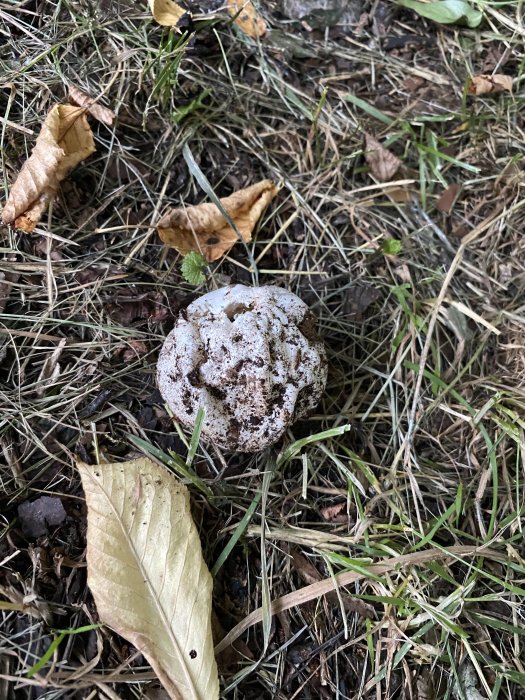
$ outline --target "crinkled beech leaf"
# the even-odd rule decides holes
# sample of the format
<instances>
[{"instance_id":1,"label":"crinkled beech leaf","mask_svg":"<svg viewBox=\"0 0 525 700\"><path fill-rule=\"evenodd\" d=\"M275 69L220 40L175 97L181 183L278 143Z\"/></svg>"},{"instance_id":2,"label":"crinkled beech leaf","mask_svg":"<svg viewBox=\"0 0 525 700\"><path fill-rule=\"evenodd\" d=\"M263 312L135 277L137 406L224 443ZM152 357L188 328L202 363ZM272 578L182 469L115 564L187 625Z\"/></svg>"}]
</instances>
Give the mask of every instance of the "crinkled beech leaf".
<instances>
[{"instance_id":1,"label":"crinkled beech leaf","mask_svg":"<svg viewBox=\"0 0 525 700\"><path fill-rule=\"evenodd\" d=\"M228 252L239 239L237 233L214 203L205 202L198 205L170 209L157 224L159 235L163 242L185 255L191 251L199 252L210 262L216 260ZM251 241L253 230L262 214L279 189L271 180L263 180L220 200L221 204L245 242Z\"/></svg>"},{"instance_id":2,"label":"crinkled beech leaf","mask_svg":"<svg viewBox=\"0 0 525 700\"><path fill-rule=\"evenodd\" d=\"M47 115L30 157L24 164L17 178L12 186L1 216L3 224L14 223L16 227L29 232L33 230L56 193L59 184L72 169L96 150L92 133L86 118L85 109L70 105L59 104L53 107Z\"/></svg>"}]
</instances>

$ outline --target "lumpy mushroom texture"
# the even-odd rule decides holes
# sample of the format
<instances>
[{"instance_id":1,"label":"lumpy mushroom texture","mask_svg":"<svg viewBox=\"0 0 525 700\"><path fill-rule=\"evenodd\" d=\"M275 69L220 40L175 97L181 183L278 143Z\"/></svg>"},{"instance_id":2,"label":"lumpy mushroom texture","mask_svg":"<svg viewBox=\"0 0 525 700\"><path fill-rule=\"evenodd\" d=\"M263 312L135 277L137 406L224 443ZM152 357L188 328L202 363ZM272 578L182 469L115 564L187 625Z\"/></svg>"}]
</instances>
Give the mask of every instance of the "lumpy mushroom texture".
<instances>
[{"instance_id":1,"label":"lumpy mushroom texture","mask_svg":"<svg viewBox=\"0 0 525 700\"><path fill-rule=\"evenodd\" d=\"M202 437L228 450L255 452L276 442L294 421L310 414L320 399L326 383L327 365L324 345L317 334L315 318L303 301L293 294L276 286L253 288L235 284L212 292L197 299L182 312L162 348L158 363L157 376L160 392L178 420L187 427L193 428L199 407L205 410Z\"/></svg>"}]
</instances>

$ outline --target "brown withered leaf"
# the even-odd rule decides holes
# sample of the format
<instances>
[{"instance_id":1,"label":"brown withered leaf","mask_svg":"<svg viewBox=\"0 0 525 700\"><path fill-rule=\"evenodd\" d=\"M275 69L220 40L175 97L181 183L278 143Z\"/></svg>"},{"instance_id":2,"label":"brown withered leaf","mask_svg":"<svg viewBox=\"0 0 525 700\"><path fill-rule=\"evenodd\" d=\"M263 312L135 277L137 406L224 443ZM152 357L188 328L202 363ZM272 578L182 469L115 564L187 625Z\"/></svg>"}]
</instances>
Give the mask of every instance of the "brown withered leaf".
<instances>
[{"instance_id":1,"label":"brown withered leaf","mask_svg":"<svg viewBox=\"0 0 525 700\"><path fill-rule=\"evenodd\" d=\"M491 75L481 75L473 76L468 89L468 93L471 95L476 96L499 93L505 91L512 92L513 84L513 80L511 76L502 74L495 74Z\"/></svg>"},{"instance_id":2,"label":"brown withered leaf","mask_svg":"<svg viewBox=\"0 0 525 700\"><path fill-rule=\"evenodd\" d=\"M346 503L345 502L322 508L320 512L323 518L328 522L336 522L340 523L344 522L348 522L349 518L345 511L346 511Z\"/></svg>"},{"instance_id":3,"label":"brown withered leaf","mask_svg":"<svg viewBox=\"0 0 525 700\"><path fill-rule=\"evenodd\" d=\"M68 89L68 96L70 103L84 108L96 119L108 126L112 126L116 114L108 108L95 102L93 98L76 86L71 84Z\"/></svg>"},{"instance_id":4,"label":"brown withered leaf","mask_svg":"<svg viewBox=\"0 0 525 700\"><path fill-rule=\"evenodd\" d=\"M457 197L461 189L460 185L456 183L452 183L441 194L436 202L436 209L446 214L450 214Z\"/></svg>"},{"instance_id":5,"label":"brown withered leaf","mask_svg":"<svg viewBox=\"0 0 525 700\"><path fill-rule=\"evenodd\" d=\"M401 164L400 159L384 147L370 134L365 133L365 147L364 156L372 174L375 178L381 182L385 182L391 180L398 170Z\"/></svg>"},{"instance_id":6,"label":"brown withered leaf","mask_svg":"<svg viewBox=\"0 0 525 700\"><path fill-rule=\"evenodd\" d=\"M184 255L193 250L199 252L210 262L215 261L229 251L238 240L237 234L228 223L216 205L212 203L203 203L198 205L169 210L157 224L159 235L164 243L175 248ZM264 210L276 194L279 188L270 180L263 180L220 200L223 207L236 226L244 241L251 241L253 230Z\"/></svg>"},{"instance_id":7,"label":"brown withered leaf","mask_svg":"<svg viewBox=\"0 0 525 700\"><path fill-rule=\"evenodd\" d=\"M266 23L253 4L252 0L228 0L227 5L228 11L231 16L235 18L234 22L239 28L243 32L248 36L252 38L258 38L264 36L267 30Z\"/></svg>"},{"instance_id":8,"label":"brown withered leaf","mask_svg":"<svg viewBox=\"0 0 525 700\"><path fill-rule=\"evenodd\" d=\"M173 0L147 0L153 17L157 23L163 26L175 26L187 11Z\"/></svg>"},{"instance_id":9,"label":"brown withered leaf","mask_svg":"<svg viewBox=\"0 0 525 700\"><path fill-rule=\"evenodd\" d=\"M96 150L91 130L87 122L85 110L71 105L56 105L49 111L30 157L24 164L16 180L12 186L1 216L3 224L15 223L16 227L28 232L33 231L40 218L56 193L59 184L74 167Z\"/></svg>"}]
</instances>

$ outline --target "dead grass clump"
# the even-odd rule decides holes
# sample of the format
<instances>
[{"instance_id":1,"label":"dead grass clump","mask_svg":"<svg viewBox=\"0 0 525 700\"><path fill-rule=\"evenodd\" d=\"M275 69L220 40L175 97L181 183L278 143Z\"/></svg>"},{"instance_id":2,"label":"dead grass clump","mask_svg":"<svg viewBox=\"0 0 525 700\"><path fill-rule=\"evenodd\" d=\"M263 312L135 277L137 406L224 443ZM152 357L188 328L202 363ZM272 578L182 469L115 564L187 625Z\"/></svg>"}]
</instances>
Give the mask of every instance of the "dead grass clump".
<instances>
[{"instance_id":1,"label":"dead grass clump","mask_svg":"<svg viewBox=\"0 0 525 700\"><path fill-rule=\"evenodd\" d=\"M167 207L194 204L205 198L181 153L186 144L219 198L266 177L284 183L279 197L265 215L251 249L260 282L285 286L310 303L328 348L331 370L326 394L314 417L295 426L277 452L229 456L201 444L194 469L214 493L212 500L193 494L207 562L214 573L218 639L262 606L259 622L248 627L221 664L224 698L440 698L470 697L520 698L525 684L522 649L524 450L524 269L521 92L471 100L463 91L470 75L497 69L519 78L521 51L515 5L485 8L488 23L479 30L441 29L403 9L384 16L370 6L352 32L310 30L264 10L272 30L265 39L252 43L221 19L182 35L151 23L144 8L120 3L120 11L81 3L4 8L0 53L1 159L5 192L26 158L44 115L74 84L118 113L115 126L92 123L98 152L69 176L50 212L31 237L3 228L0 255L0 588L1 638L0 697L148 697L154 676L138 653L109 630L100 627L85 580L83 496L71 459L76 453L86 461L129 459L143 450L185 453L188 437L174 429L153 382L156 355L179 310L205 289L231 282L252 283L254 274L240 245L214 266L205 286L195 290L181 279L179 255L163 248L153 227ZM17 506L43 494L60 499L67 516L36 538L24 534ZM403 161L393 182L375 182L363 156L365 131ZM303 588L327 579L329 592L300 604ZM448 186L457 184L457 195L446 211L435 206ZM292 594L291 605L272 614L268 602ZM340 572L354 577L349 586L336 588L333 577ZM79 631L56 645L57 630ZM391 560L386 570L371 567Z\"/></svg>"}]
</instances>

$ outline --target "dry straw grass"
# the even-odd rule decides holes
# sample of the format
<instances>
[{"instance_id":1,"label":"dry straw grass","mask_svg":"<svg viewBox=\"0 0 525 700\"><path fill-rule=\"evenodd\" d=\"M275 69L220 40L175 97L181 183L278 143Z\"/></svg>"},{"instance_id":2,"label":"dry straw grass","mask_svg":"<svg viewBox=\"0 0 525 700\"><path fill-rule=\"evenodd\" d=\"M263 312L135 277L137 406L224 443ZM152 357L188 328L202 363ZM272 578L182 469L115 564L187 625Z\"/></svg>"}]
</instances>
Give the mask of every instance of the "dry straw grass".
<instances>
[{"instance_id":1,"label":"dry straw grass","mask_svg":"<svg viewBox=\"0 0 525 700\"><path fill-rule=\"evenodd\" d=\"M523 183L522 36L518 3L487 9L487 20L480 30L440 29L384 2L372 4L359 32L290 30L281 15L267 16L273 33L254 44L219 19L185 39L150 22L144 6L83 3L6 4L0 8L1 154L5 192L31 148L44 114L75 84L117 112L116 126L93 125L98 153L76 170L64 187L48 219L31 238L3 228L0 261L0 487L1 697L146 697L153 674L110 630L97 628L64 638L45 667L29 678L28 670L42 657L56 629L75 629L97 622L85 581L83 499L71 457L127 459L142 449L185 452L184 436L174 432L153 384L156 355L178 309L196 294L229 281L252 282L248 258L240 246L213 267L207 284L195 291L182 281L177 253L165 250L151 227L168 205L193 204L204 198L181 153L186 144L219 197L267 176L284 184L277 202L265 216L252 249L260 282L284 285L312 305L329 350L331 371L327 393L315 416L295 427L285 446L327 429L333 432L284 452L231 457L202 444L195 469L214 497L193 490L208 565L214 566L218 638L262 605L261 623L249 628L239 653L222 664L224 698L525 698L523 639L525 464L525 256ZM25 539L16 518L18 503L43 493L60 496L69 516L65 524L37 541ZM364 132L372 133L404 161L394 183L377 183L368 175L362 152ZM356 572L355 583L270 617L268 603L340 572ZM464 96L468 76L497 69L515 76L514 93L472 101ZM450 183L462 188L451 214L437 211L435 202ZM460 547L492 549L494 558L453 554ZM369 566L404 556L403 565L377 570Z\"/></svg>"}]
</instances>

